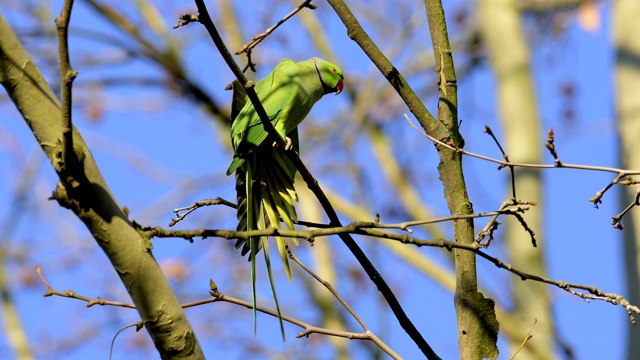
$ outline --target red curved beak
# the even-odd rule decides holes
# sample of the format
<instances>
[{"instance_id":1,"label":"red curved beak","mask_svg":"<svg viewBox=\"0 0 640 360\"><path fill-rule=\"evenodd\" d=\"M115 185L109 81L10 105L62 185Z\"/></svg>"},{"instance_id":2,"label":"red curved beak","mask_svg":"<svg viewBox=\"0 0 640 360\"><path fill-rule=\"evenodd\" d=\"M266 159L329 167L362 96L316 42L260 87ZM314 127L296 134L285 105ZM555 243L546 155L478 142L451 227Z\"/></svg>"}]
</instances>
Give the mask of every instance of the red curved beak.
<instances>
[{"instance_id":1,"label":"red curved beak","mask_svg":"<svg viewBox=\"0 0 640 360\"><path fill-rule=\"evenodd\" d=\"M336 87L337 91L336 90L336 95L340 94L342 92L343 88L343 81L344 80L340 79Z\"/></svg>"}]
</instances>

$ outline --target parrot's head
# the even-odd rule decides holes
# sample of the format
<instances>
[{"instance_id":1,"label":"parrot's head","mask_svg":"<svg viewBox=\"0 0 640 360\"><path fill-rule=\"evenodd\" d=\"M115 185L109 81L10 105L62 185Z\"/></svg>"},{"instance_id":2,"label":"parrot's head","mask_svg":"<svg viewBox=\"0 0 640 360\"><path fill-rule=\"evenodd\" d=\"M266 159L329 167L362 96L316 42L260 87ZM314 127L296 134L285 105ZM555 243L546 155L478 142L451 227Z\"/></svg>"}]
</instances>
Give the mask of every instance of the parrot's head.
<instances>
[{"instance_id":1,"label":"parrot's head","mask_svg":"<svg viewBox=\"0 0 640 360\"><path fill-rule=\"evenodd\" d=\"M324 90L325 95L326 94L335 92L337 96L342 90L343 88L343 81L344 77L342 71L335 65L322 59L318 58L311 58L314 64Z\"/></svg>"}]
</instances>

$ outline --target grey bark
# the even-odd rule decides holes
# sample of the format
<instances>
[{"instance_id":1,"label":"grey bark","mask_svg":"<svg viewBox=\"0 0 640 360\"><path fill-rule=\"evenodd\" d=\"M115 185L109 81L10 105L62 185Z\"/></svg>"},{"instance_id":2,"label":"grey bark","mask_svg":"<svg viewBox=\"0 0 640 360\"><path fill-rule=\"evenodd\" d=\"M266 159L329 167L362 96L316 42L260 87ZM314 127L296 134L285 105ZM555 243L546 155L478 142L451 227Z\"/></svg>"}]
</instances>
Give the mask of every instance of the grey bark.
<instances>
[{"instance_id":1,"label":"grey bark","mask_svg":"<svg viewBox=\"0 0 640 360\"><path fill-rule=\"evenodd\" d=\"M52 197L63 206L72 210L85 225L109 259L136 306L143 324L151 336L162 359L202 359L204 356L194 333L177 299L152 254L149 239L135 227L113 197L80 133L73 127L73 145L74 161L68 162L63 156L63 124L59 102L9 25L0 13L0 81L32 131L60 178Z\"/></svg>"}]
</instances>

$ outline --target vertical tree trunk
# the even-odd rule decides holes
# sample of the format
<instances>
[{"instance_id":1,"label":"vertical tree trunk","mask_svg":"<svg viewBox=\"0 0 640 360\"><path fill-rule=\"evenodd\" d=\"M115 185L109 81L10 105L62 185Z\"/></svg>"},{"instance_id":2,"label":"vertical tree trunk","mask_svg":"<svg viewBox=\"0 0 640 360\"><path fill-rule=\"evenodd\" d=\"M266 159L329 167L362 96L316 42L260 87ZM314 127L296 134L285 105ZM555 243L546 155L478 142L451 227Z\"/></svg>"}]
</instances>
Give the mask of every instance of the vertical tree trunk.
<instances>
[{"instance_id":1,"label":"vertical tree trunk","mask_svg":"<svg viewBox=\"0 0 640 360\"><path fill-rule=\"evenodd\" d=\"M478 2L480 21L480 30L484 41L488 47L490 60L495 73L498 92L499 115L502 123L504 144L511 160L517 162L540 163L543 142L530 69L530 55L521 24L521 15L518 9L518 2L514 0L482 0ZM544 284L536 282L524 282L513 276L512 293L514 308L509 319L500 319L500 321L514 321L517 325L516 338L511 339L513 344L519 345L527 336L534 319L538 320L535 331L535 346L526 346L518 355L518 360L531 359L553 359L554 329L548 287ZM517 168L515 172L517 199L538 202L538 207L526 215L527 224L536 232L540 246L534 249L529 238L515 219L509 219L504 230L503 237L508 247L509 261L513 266L534 274L545 276L545 268L543 255L544 239L541 235L543 212L541 198L542 191L539 172L531 169ZM509 185L508 197L512 196Z\"/></svg>"},{"instance_id":2,"label":"vertical tree trunk","mask_svg":"<svg viewBox=\"0 0 640 360\"><path fill-rule=\"evenodd\" d=\"M454 305L456 310L458 330L458 343L461 359L472 359L497 358L498 354L497 344L498 326L495 315L495 304L493 300L485 297L478 289L475 253L455 248L456 289L454 297ZM464 140L459 132L457 92L457 81L443 6L441 0L425 0L425 4L436 66L439 76L439 95L437 119L443 124L449 135L449 140L459 147L464 147ZM449 210L452 215L473 213L472 205L468 197L462 166L462 154L446 149L438 148L440 159L438 168ZM474 228L472 220L457 220L453 224L454 241L468 244L474 242Z\"/></svg>"},{"instance_id":3,"label":"vertical tree trunk","mask_svg":"<svg viewBox=\"0 0 640 360\"><path fill-rule=\"evenodd\" d=\"M616 50L616 67L615 72L616 86L616 108L620 141L620 156L622 168L640 168L640 153L638 149L638 134L640 134L640 36L640 1L634 0L619 0L614 3L613 21ZM624 243L625 268L626 273L628 300L634 304L640 303L640 263L639 259L640 239L640 212L635 209L625 216ZM636 359L640 351L640 327L630 325L627 340L627 359ZM620 209L633 201L637 187L624 187L620 193L621 199Z\"/></svg>"},{"instance_id":4,"label":"vertical tree trunk","mask_svg":"<svg viewBox=\"0 0 640 360\"><path fill-rule=\"evenodd\" d=\"M64 172L59 164L67 159L61 157L62 149L63 125L60 103L25 50L9 25L0 13L0 81L32 131L35 137L60 177L52 198L58 201L60 205L72 210L85 225L110 261L136 306L142 322L150 335L162 359L204 359L202 350L178 300L152 254L149 239L133 226L111 193L82 137L74 126L73 130L73 151L77 158L77 167L67 163Z\"/></svg>"}]
</instances>

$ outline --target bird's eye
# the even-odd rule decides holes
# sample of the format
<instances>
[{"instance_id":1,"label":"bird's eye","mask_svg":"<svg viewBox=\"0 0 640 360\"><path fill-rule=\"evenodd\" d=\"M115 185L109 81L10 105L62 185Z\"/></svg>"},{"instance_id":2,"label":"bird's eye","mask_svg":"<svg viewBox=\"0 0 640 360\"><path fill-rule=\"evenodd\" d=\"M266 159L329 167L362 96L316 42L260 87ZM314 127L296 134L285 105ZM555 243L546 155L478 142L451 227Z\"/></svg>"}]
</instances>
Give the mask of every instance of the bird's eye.
<instances>
[{"instance_id":1,"label":"bird's eye","mask_svg":"<svg viewBox=\"0 0 640 360\"><path fill-rule=\"evenodd\" d=\"M334 68L332 68L332 70L335 74L336 73L336 69Z\"/></svg>"}]
</instances>

